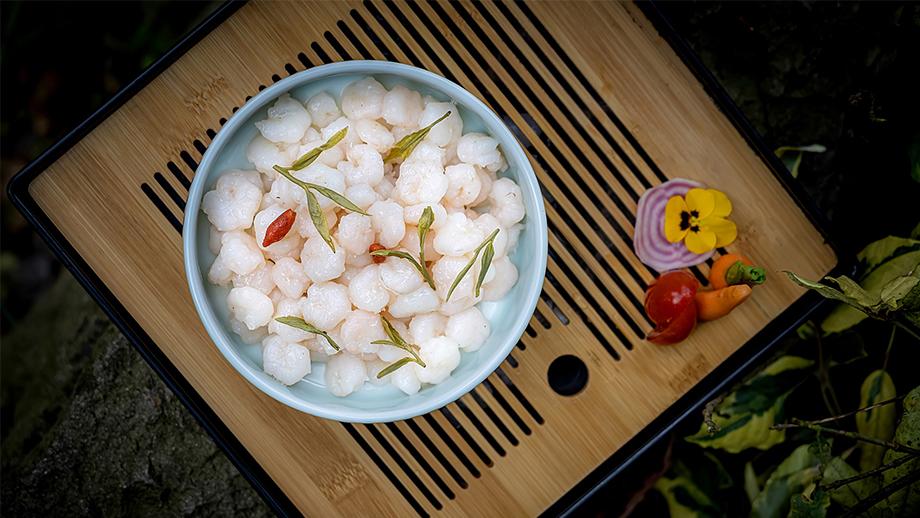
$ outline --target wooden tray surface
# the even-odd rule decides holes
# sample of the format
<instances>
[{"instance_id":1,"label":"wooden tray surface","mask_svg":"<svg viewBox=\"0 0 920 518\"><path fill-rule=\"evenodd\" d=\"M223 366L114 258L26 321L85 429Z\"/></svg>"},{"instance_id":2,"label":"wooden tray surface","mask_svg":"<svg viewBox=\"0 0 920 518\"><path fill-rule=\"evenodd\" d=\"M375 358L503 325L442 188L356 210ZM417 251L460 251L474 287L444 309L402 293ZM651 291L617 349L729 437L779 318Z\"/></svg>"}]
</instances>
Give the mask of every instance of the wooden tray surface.
<instances>
[{"instance_id":1,"label":"wooden tray surface","mask_svg":"<svg viewBox=\"0 0 920 518\"><path fill-rule=\"evenodd\" d=\"M289 498L303 513L327 516L379 514L519 515L540 513L596 467L802 295L776 272L791 268L809 278L821 277L836 264L835 255L773 174L738 133L636 6L622 3L394 3L370 0L362 2L252 2L242 7L41 174L28 191L57 228ZM190 179L211 138L237 107L266 84L313 65L348 59L393 60L426 68L454 80L488 103L512 128L527 151L543 186L550 226L548 274L534 318L514 353L480 387L444 409L409 421L379 425L345 425L296 412L265 396L239 376L211 343L192 306L182 267L181 220ZM676 347L657 347L641 341L650 324L642 313L643 290L654 276L630 251L638 195L670 177L693 178L724 190L733 198L740 238L729 250L750 254L774 277L729 318L701 326L686 343ZM568 398L553 391L546 380L549 363L567 353L581 358L589 368L589 381L582 392Z\"/></svg>"}]
</instances>

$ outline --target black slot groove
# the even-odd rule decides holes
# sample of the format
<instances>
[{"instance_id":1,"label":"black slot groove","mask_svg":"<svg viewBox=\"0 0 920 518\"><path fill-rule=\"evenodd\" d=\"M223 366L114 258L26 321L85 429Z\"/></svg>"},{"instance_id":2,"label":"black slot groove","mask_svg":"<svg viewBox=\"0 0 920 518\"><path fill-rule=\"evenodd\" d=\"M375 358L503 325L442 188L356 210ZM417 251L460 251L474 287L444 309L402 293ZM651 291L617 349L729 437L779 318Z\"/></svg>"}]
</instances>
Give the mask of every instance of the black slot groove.
<instances>
[{"instance_id":1,"label":"black slot groove","mask_svg":"<svg viewBox=\"0 0 920 518\"><path fill-rule=\"evenodd\" d=\"M506 362L513 368L517 368L519 364L515 357L511 354L509 352L509 354L506 358Z\"/></svg>"},{"instance_id":2,"label":"black slot groove","mask_svg":"<svg viewBox=\"0 0 920 518\"><path fill-rule=\"evenodd\" d=\"M253 96L249 95L245 97L244 102L247 102L253 98L251 97Z\"/></svg>"},{"instance_id":3,"label":"black slot groove","mask_svg":"<svg viewBox=\"0 0 920 518\"><path fill-rule=\"evenodd\" d=\"M185 187L186 191L188 191L191 185L191 181L181 170L174 162L171 161L167 163L167 168L174 177Z\"/></svg>"},{"instance_id":4,"label":"black slot groove","mask_svg":"<svg viewBox=\"0 0 920 518\"><path fill-rule=\"evenodd\" d=\"M402 470L428 501L433 506L440 511L443 507L441 503L408 465L402 457L373 424L364 424L365 428L372 434L375 439L383 448L391 458Z\"/></svg>"},{"instance_id":5,"label":"black slot groove","mask_svg":"<svg viewBox=\"0 0 920 518\"><path fill-rule=\"evenodd\" d=\"M183 212L185 211L186 202L176 191L161 173L155 171L154 176L155 180L166 193L176 206Z\"/></svg>"},{"instance_id":6,"label":"black slot groove","mask_svg":"<svg viewBox=\"0 0 920 518\"><path fill-rule=\"evenodd\" d=\"M532 431L530 427L526 424L520 416L508 402L502 394L501 394L487 377L483 382L483 384L499 404L517 425L525 435L531 435Z\"/></svg>"},{"instance_id":7,"label":"black slot groove","mask_svg":"<svg viewBox=\"0 0 920 518\"><path fill-rule=\"evenodd\" d=\"M325 31L324 34L325 39L330 43L335 51L340 55L343 60L349 60L353 59L348 52L340 42L334 37L330 31Z\"/></svg>"},{"instance_id":8,"label":"black slot groove","mask_svg":"<svg viewBox=\"0 0 920 518\"><path fill-rule=\"evenodd\" d=\"M550 73L579 107L584 115L591 121L593 127L602 134L606 142L608 142L627 167L646 189L653 185L638 168L633 161L619 144L609 131L591 111L580 96L575 93L574 89L545 54L542 49L522 26L517 18L511 14L507 5L496 3L498 8L513 27L538 57ZM477 3L476 7L490 23L495 23L494 17L483 6ZM510 48L515 38L510 38L507 41ZM528 60L522 60L526 64Z\"/></svg>"},{"instance_id":9,"label":"black slot groove","mask_svg":"<svg viewBox=\"0 0 920 518\"><path fill-rule=\"evenodd\" d=\"M431 414L424 414L423 417L426 422L435 432L448 447L451 451L467 469L474 478L481 478L481 473L477 467L473 464L467 456L434 418ZM423 436L419 429L416 433ZM413 421L409 420L410 424Z\"/></svg>"},{"instance_id":10,"label":"black slot groove","mask_svg":"<svg viewBox=\"0 0 920 518\"><path fill-rule=\"evenodd\" d=\"M180 157L183 161L189 168L193 175L197 170L198 164L191 156L188 152L184 150L180 152Z\"/></svg>"},{"instance_id":11,"label":"black slot groove","mask_svg":"<svg viewBox=\"0 0 920 518\"><path fill-rule=\"evenodd\" d=\"M440 409L441 413L456 430L458 433L476 454L484 464L490 467L494 464L491 459L456 418L450 410L445 406Z\"/></svg>"},{"instance_id":12,"label":"black slot groove","mask_svg":"<svg viewBox=\"0 0 920 518\"><path fill-rule=\"evenodd\" d=\"M206 152L207 148L200 140L196 139L193 141L193 145L198 152L198 153L202 155Z\"/></svg>"},{"instance_id":13,"label":"black slot groove","mask_svg":"<svg viewBox=\"0 0 920 518\"><path fill-rule=\"evenodd\" d=\"M414 497L394 474L390 468L380 457L377 453L354 428L351 423L342 423L344 427L348 432L386 477L419 515L423 517L428 517L429 515Z\"/></svg>"},{"instance_id":14,"label":"black slot groove","mask_svg":"<svg viewBox=\"0 0 920 518\"><path fill-rule=\"evenodd\" d=\"M482 422L469 408L463 401L462 399L457 399L455 404L479 432L487 442L499 456L504 457L507 453L503 447L498 442L489 430L485 426Z\"/></svg>"},{"instance_id":15,"label":"black slot groove","mask_svg":"<svg viewBox=\"0 0 920 518\"><path fill-rule=\"evenodd\" d=\"M405 422L415 435L448 473L459 486L464 489L468 488L468 484L452 464L447 459L441 451L436 447L427 434L424 433L414 419L405 420Z\"/></svg>"},{"instance_id":16,"label":"black slot groove","mask_svg":"<svg viewBox=\"0 0 920 518\"><path fill-rule=\"evenodd\" d=\"M608 104L604 101L598 92L559 44L525 2L519 0L515 3L521 10L545 40L578 80L593 99L599 105L630 144L651 169L659 180L663 182L668 179ZM548 58L545 63L552 63Z\"/></svg>"},{"instance_id":17,"label":"black slot groove","mask_svg":"<svg viewBox=\"0 0 920 518\"><path fill-rule=\"evenodd\" d=\"M141 184L141 189L148 198L180 235L182 232L182 223L176 218L150 186L146 182Z\"/></svg>"},{"instance_id":18,"label":"black slot groove","mask_svg":"<svg viewBox=\"0 0 920 518\"><path fill-rule=\"evenodd\" d=\"M550 296L545 290L541 290L540 297L544 302L550 309L560 322L564 325L568 325L570 321L563 311L553 300Z\"/></svg>"},{"instance_id":19,"label":"black slot groove","mask_svg":"<svg viewBox=\"0 0 920 518\"><path fill-rule=\"evenodd\" d=\"M480 52L472 44L463 31L457 29L439 3L429 4L451 28L458 39L460 47L471 53L474 59L485 71L500 91L508 91L508 85L501 78L494 74L489 74L490 68ZM500 105L480 80L456 49L445 37L436 31L432 31L441 45L453 58L458 65L492 106L497 109ZM605 220L620 234L631 248L631 239L600 201L594 190L587 185L580 174L570 174L569 177L578 185L585 196L590 199ZM562 154L554 141L545 132L539 132L538 136L565 171L577 171L572 163ZM597 178L603 178L598 170L586 160L583 153L573 152L579 148L564 131L560 135L581 163L585 171ZM628 221L634 221L634 215L615 194L608 197ZM433 27L433 23L415 2L409 2L410 7L424 25ZM551 126L559 125L545 106L535 101L534 104ZM518 112L523 113L527 111L518 98L511 95L505 97ZM530 97L535 97L527 84L519 79L522 88L529 92ZM624 268L636 277L629 262L623 262ZM544 170L556 178L555 169L544 166ZM573 201L583 199L569 194L568 198ZM592 225L599 236L604 234L596 226ZM507 65L508 70L513 72L513 66Z\"/></svg>"},{"instance_id":20,"label":"black slot groove","mask_svg":"<svg viewBox=\"0 0 920 518\"><path fill-rule=\"evenodd\" d=\"M526 350L527 347L525 343L521 340L519 340L516 345L516 347L522 351ZM535 332L534 335L536 334Z\"/></svg>"},{"instance_id":21,"label":"black slot groove","mask_svg":"<svg viewBox=\"0 0 920 518\"><path fill-rule=\"evenodd\" d=\"M342 20L339 20L336 25L342 32L345 37L364 59L370 60L374 59L372 55L356 36L349 26Z\"/></svg>"},{"instance_id":22,"label":"black slot groove","mask_svg":"<svg viewBox=\"0 0 920 518\"><path fill-rule=\"evenodd\" d=\"M548 267L545 273L547 279L556 289L565 300L573 309L602 347L616 360L620 360L620 355L610 344L593 322L576 302L555 277L551 270Z\"/></svg>"},{"instance_id":23,"label":"black slot groove","mask_svg":"<svg viewBox=\"0 0 920 518\"><path fill-rule=\"evenodd\" d=\"M516 446L520 443L518 440L489 405L478 393L475 387L470 393L474 400L492 421L509 442L512 446Z\"/></svg>"},{"instance_id":24,"label":"black slot groove","mask_svg":"<svg viewBox=\"0 0 920 518\"><path fill-rule=\"evenodd\" d=\"M316 42L312 42L310 46L324 64L332 63L332 60L322 47Z\"/></svg>"},{"instance_id":25,"label":"black slot groove","mask_svg":"<svg viewBox=\"0 0 920 518\"><path fill-rule=\"evenodd\" d=\"M299 52L301 53L298 53L297 58L302 64L306 69L312 68L314 66L313 64L303 52Z\"/></svg>"},{"instance_id":26,"label":"black slot groove","mask_svg":"<svg viewBox=\"0 0 920 518\"><path fill-rule=\"evenodd\" d=\"M206 131L206 133L208 137L212 142L214 138L215 138L217 133L212 129L208 128Z\"/></svg>"},{"instance_id":27,"label":"black slot groove","mask_svg":"<svg viewBox=\"0 0 920 518\"><path fill-rule=\"evenodd\" d=\"M526 328L525 329L526 334L534 338L538 335L537 334L536 332L533 328L531 324L528 324Z\"/></svg>"},{"instance_id":28,"label":"black slot groove","mask_svg":"<svg viewBox=\"0 0 920 518\"><path fill-rule=\"evenodd\" d=\"M220 126L224 126L227 121L227 119L226 118L222 118L218 120L220 121L219 122Z\"/></svg>"},{"instance_id":29,"label":"black slot groove","mask_svg":"<svg viewBox=\"0 0 920 518\"><path fill-rule=\"evenodd\" d=\"M538 308L535 308L533 317L546 329L551 329L552 325L550 321L546 318Z\"/></svg>"},{"instance_id":30,"label":"black slot groove","mask_svg":"<svg viewBox=\"0 0 920 518\"><path fill-rule=\"evenodd\" d=\"M416 55L402 39L392 26L370 0L366 0L362 3L368 10L370 14L380 25L383 29L385 34L389 35L392 39L396 48L401 49L412 64L417 67L424 68L424 66Z\"/></svg>"},{"instance_id":31,"label":"black slot groove","mask_svg":"<svg viewBox=\"0 0 920 518\"><path fill-rule=\"evenodd\" d=\"M288 74L291 75L295 74L297 71L295 67L291 64L287 62L284 66L285 69Z\"/></svg>"},{"instance_id":32,"label":"black slot groove","mask_svg":"<svg viewBox=\"0 0 920 518\"><path fill-rule=\"evenodd\" d=\"M273 74L271 77L272 82L274 83L280 81L281 79L280 75L276 74Z\"/></svg>"},{"instance_id":33,"label":"black slot groove","mask_svg":"<svg viewBox=\"0 0 920 518\"><path fill-rule=\"evenodd\" d=\"M420 453L412 442L408 440L399 428L394 423L390 422L385 424L388 429L394 436L398 442L404 446L409 453L441 490L447 498L451 500L455 498L455 494Z\"/></svg>"},{"instance_id":34,"label":"black slot groove","mask_svg":"<svg viewBox=\"0 0 920 518\"><path fill-rule=\"evenodd\" d=\"M238 111L239 107L235 107L230 111L235 114ZM264 87L264 86L260 88L260 91L265 88Z\"/></svg>"},{"instance_id":35,"label":"black slot groove","mask_svg":"<svg viewBox=\"0 0 920 518\"><path fill-rule=\"evenodd\" d=\"M545 421L541 415L523 394L516 386L514 383L500 367L498 367L495 372L510 391L530 415L539 425L543 425Z\"/></svg>"},{"instance_id":36,"label":"black slot groove","mask_svg":"<svg viewBox=\"0 0 920 518\"><path fill-rule=\"evenodd\" d=\"M492 39L487 36L482 28L461 4L453 0L451 4L455 10L495 57L511 76L512 80L517 82L549 121L554 128L560 126L546 106L534 93L530 86L531 82L526 80L519 75L516 69L500 51ZM589 135L585 126L577 121L572 110L559 110L603 164L611 171L619 184L633 200L637 200L639 195L633 186L627 182L623 175L610 159L607 153L603 152L595 140ZM556 90L550 87L544 78L535 68L510 38L505 40L506 45L520 64L524 66L531 76L549 97L558 109L566 106L557 95ZM485 23L495 27L499 26L491 14L486 10L484 5L476 4L485 19ZM573 150L578 149L567 132L562 131L561 135ZM598 181L609 197L617 198L616 194L609 190L606 182ZM582 162L585 166L584 154L578 154ZM630 221L635 222L631 214L627 212ZM603 176L598 176L598 180L602 180ZM618 152L615 146L613 152Z\"/></svg>"},{"instance_id":37,"label":"black slot groove","mask_svg":"<svg viewBox=\"0 0 920 518\"><path fill-rule=\"evenodd\" d=\"M389 61L397 61L394 54L388 48L380 37L375 33L357 10L351 9L350 15L365 34L371 41L381 52L384 58Z\"/></svg>"},{"instance_id":38,"label":"black slot groove","mask_svg":"<svg viewBox=\"0 0 920 518\"><path fill-rule=\"evenodd\" d=\"M632 345L620 326L616 324L608 312L600 310L601 306L598 300L590 290L585 289L575 276L570 267L559 255L555 248L550 246L548 250L548 255L553 258L564 275L571 280L576 287L596 311L606 326L611 330L627 349L631 349ZM625 311L616 300L611 298L609 302L625 321L628 327L639 337L644 336L642 329ZM598 280L594 277L589 275L593 282L598 283Z\"/></svg>"}]
</instances>

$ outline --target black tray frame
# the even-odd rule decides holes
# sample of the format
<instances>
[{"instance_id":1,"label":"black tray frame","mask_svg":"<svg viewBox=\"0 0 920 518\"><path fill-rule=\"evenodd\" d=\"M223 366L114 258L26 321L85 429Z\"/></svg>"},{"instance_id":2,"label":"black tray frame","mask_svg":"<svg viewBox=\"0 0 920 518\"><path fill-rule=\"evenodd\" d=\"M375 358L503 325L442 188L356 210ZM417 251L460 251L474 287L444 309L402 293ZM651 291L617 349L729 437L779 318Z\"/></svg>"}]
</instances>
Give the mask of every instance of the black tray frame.
<instances>
[{"instance_id":1,"label":"black tray frame","mask_svg":"<svg viewBox=\"0 0 920 518\"><path fill-rule=\"evenodd\" d=\"M95 300L151 367L185 406L274 512L282 516L300 516L297 508L188 382L58 230L29 194L29 185L37 176L240 7L244 2L227 0L169 51L140 74L87 119L13 177L7 187L9 198L66 267ZM777 346L784 335L805 321L824 300L810 292L805 294L633 438L625 444L542 514L549 516L572 515L613 483L619 475L641 455L665 439L672 430L687 418L698 413L704 404L736 383L776 352ZM827 222L803 189L786 171L783 165L753 128L726 92L679 35L655 2L638 2L639 6L661 35L671 46L743 137L774 174L839 257L840 250L826 232ZM846 273L839 262L833 272Z\"/></svg>"}]
</instances>

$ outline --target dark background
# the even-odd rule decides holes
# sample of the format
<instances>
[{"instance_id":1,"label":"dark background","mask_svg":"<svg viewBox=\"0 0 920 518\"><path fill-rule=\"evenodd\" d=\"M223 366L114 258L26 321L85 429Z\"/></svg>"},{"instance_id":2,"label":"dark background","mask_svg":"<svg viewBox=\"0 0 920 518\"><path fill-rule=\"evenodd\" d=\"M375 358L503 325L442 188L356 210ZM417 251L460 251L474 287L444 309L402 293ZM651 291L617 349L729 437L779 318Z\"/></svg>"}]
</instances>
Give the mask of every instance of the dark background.
<instances>
[{"instance_id":1,"label":"dark background","mask_svg":"<svg viewBox=\"0 0 920 518\"><path fill-rule=\"evenodd\" d=\"M2 422L2 510L5 515L71 514L265 514L264 505L183 408L57 262L7 201L4 191L2 207L2 253L0 257L2 328L2 379L0 407ZM890 234L907 236L920 220L920 183L910 178L910 157L920 155L920 106L917 73L920 57L920 5L912 3L729 3L684 2L662 4L674 24L771 146L823 144L828 151L804 156L798 179L828 219L832 236L850 255L869 242ZM2 100L0 134L2 183L75 126L171 46L218 4L187 2L61 3L2 2L0 6ZM634 489L626 486L613 490L595 507L615 515ZM658 459L648 458L635 477L657 468ZM653 497L640 511L658 509Z\"/></svg>"}]
</instances>

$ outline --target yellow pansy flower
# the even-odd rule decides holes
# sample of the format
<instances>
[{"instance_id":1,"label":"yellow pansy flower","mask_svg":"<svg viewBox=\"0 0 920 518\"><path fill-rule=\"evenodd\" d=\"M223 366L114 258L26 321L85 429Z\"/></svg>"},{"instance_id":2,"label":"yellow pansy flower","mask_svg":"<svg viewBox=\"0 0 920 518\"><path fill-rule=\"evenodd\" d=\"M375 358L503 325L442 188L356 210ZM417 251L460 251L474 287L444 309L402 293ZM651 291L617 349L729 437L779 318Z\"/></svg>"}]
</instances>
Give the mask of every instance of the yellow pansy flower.
<instances>
[{"instance_id":1,"label":"yellow pansy flower","mask_svg":"<svg viewBox=\"0 0 920 518\"><path fill-rule=\"evenodd\" d=\"M737 238L737 229L735 223L727 219L732 210L732 205L726 194L714 189L695 188L688 191L685 196L675 195L668 200L665 210L665 236L669 242L676 243L683 240L688 250L693 253L702 254L719 247L727 246Z\"/></svg>"}]
</instances>

